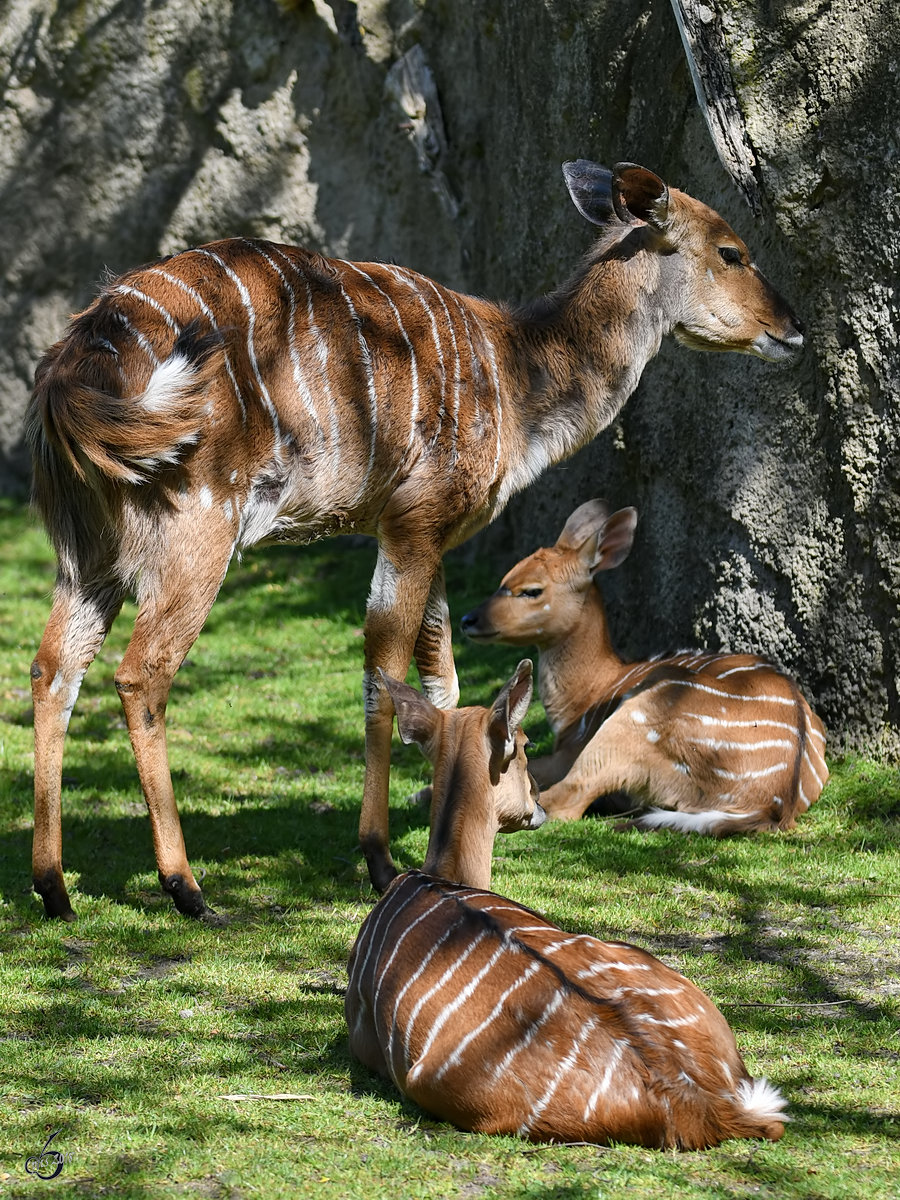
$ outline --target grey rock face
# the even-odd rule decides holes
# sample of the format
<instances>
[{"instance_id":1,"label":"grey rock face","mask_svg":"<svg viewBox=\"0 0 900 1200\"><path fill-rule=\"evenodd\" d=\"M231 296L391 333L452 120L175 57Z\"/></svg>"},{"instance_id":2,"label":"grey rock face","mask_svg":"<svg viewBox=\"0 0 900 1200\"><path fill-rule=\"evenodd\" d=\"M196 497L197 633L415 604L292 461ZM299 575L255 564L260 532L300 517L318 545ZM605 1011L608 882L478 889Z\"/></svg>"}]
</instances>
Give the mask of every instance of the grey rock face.
<instances>
[{"instance_id":1,"label":"grey rock face","mask_svg":"<svg viewBox=\"0 0 900 1200\"><path fill-rule=\"evenodd\" d=\"M460 552L515 559L556 536L569 510L594 494L640 509L637 548L607 591L619 649L635 656L682 643L764 652L795 673L829 728L831 746L900 755L900 449L900 300L900 149L897 142L900 41L892 0L778 5L719 0L714 4L757 171L762 212L754 217L714 155L671 10L663 0L489 0L466 6L443 0L224 0L118 1L10 0L0 15L0 486L9 493L28 489L20 423L36 362L105 273L220 236L252 233L357 258L392 258L469 291L518 301L552 287L566 276L592 235L567 200L558 167L568 157L639 161L719 210L747 240L759 264L807 322L810 343L801 365L783 370L745 357L699 355L667 343L612 429L513 502L502 519Z\"/></svg>"}]
</instances>

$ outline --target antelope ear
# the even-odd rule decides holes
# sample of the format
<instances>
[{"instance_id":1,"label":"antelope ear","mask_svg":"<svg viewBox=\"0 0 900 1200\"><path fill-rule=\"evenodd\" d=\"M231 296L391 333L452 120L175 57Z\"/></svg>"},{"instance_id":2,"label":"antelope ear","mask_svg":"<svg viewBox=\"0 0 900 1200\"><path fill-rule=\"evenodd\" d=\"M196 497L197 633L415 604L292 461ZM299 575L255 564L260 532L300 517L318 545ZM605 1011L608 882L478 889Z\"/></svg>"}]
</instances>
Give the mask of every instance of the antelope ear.
<instances>
[{"instance_id":1,"label":"antelope ear","mask_svg":"<svg viewBox=\"0 0 900 1200\"><path fill-rule=\"evenodd\" d=\"M531 660L526 659L519 662L514 674L504 686L491 707L488 731L491 745L490 768L492 782L496 783L515 752L515 734L524 719L531 701L533 692L533 666Z\"/></svg>"},{"instance_id":2,"label":"antelope ear","mask_svg":"<svg viewBox=\"0 0 900 1200\"><path fill-rule=\"evenodd\" d=\"M396 714L398 731L402 741L406 744L416 742L425 753L435 734L440 717L438 711L426 697L405 683L390 678L379 667L377 671L380 684L389 694Z\"/></svg>"},{"instance_id":3,"label":"antelope ear","mask_svg":"<svg viewBox=\"0 0 900 1200\"><path fill-rule=\"evenodd\" d=\"M571 198L581 215L594 224L603 225L613 216L612 182L613 176L611 170L585 159L574 160L562 164L563 175Z\"/></svg>"},{"instance_id":4,"label":"antelope ear","mask_svg":"<svg viewBox=\"0 0 900 1200\"><path fill-rule=\"evenodd\" d=\"M557 540L556 547L565 550L576 550L582 547L590 537L598 535L603 529L607 521L609 511L605 500L593 499L584 503L572 512Z\"/></svg>"},{"instance_id":5,"label":"antelope ear","mask_svg":"<svg viewBox=\"0 0 900 1200\"><path fill-rule=\"evenodd\" d=\"M667 185L651 171L632 163L618 163L612 175L611 193L612 204L618 217L627 224L645 223L661 232L665 227L668 215L669 193Z\"/></svg>"},{"instance_id":6,"label":"antelope ear","mask_svg":"<svg viewBox=\"0 0 900 1200\"><path fill-rule=\"evenodd\" d=\"M590 567L591 573L601 570L609 570L618 567L627 557L632 547L637 520L637 509L630 507L618 511L611 515L607 521L598 544L594 564Z\"/></svg>"}]
</instances>

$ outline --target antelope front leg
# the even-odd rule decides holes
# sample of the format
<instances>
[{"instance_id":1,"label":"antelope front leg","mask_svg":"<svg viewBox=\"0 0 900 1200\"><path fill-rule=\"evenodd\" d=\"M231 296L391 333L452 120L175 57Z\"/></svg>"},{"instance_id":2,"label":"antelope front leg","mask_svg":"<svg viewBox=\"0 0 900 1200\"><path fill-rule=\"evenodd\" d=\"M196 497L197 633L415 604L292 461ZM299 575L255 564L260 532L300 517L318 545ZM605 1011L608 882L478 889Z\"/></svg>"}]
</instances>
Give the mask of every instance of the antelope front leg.
<instances>
[{"instance_id":1,"label":"antelope front leg","mask_svg":"<svg viewBox=\"0 0 900 1200\"><path fill-rule=\"evenodd\" d=\"M364 695L365 709L365 779L359 829L360 843L373 887L381 894L398 872L390 854L388 805L393 708L390 698L377 682L376 667L398 680L404 680L420 635L426 605L439 564L433 557L414 553L415 547L408 544L392 551L383 544L380 548L366 615Z\"/></svg>"}]
</instances>

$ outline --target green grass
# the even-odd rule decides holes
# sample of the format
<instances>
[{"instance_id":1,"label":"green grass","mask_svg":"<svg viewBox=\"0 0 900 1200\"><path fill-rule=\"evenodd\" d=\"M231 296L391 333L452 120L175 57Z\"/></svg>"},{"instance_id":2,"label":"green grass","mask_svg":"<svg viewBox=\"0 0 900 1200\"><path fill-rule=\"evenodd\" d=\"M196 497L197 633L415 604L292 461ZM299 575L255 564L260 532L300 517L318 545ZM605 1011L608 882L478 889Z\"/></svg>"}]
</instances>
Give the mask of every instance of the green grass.
<instances>
[{"instance_id":1,"label":"green grass","mask_svg":"<svg viewBox=\"0 0 900 1200\"><path fill-rule=\"evenodd\" d=\"M80 921L49 924L30 888L31 746L28 668L48 613L54 568L42 535L25 515L0 508L0 904L0 1196L241 1197L541 1198L770 1197L774 1200L900 1197L900 961L897 770L859 760L835 764L834 779L794 835L722 842L665 832L620 834L595 819L503 839L497 848L494 886L569 927L636 941L686 972L724 1008L753 1073L769 1075L788 1095L793 1121L778 1145L733 1142L702 1154L656 1153L629 1147L533 1147L513 1139L464 1134L433 1120L349 1060L342 1012L346 955L372 899L355 840L362 781L361 624L374 551L339 542L255 554L231 572L204 632L176 680L169 709L173 771L192 865L206 872L205 895L230 921L215 929L180 918L158 889L147 821L112 677L131 625L125 612L86 679L72 722L65 765L64 834L66 877ZM403 801L428 778L418 751L394 743L392 842L400 864L420 863L426 844L424 814ZM458 645L464 702L485 702L516 663L516 651ZM448 570L454 619L497 584L498 564L474 570L457 559ZM57 1130L53 1144L68 1160L52 1184L25 1175L25 1162ZM227 1100L223 1096L275 1093L302 1098ZM531 724L545 745L548 733L536 706Z\"/></svg>"}]
</instances>

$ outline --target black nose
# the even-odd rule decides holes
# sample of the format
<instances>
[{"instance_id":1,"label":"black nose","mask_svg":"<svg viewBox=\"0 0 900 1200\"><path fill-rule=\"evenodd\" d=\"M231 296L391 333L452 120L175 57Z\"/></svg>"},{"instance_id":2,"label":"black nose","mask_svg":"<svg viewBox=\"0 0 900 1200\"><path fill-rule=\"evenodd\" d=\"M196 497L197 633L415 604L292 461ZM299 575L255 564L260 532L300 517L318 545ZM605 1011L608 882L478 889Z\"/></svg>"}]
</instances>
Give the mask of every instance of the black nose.
<instances>
[{"instance_id":1,"label":"black nose","mask_svg":"<svg viewBox=\"0 0 900 1200\"><path fill-rule=\"evenodd\" d=\"M477 617L475 612L469 612L461 617L460 627L462 632L465 633L477 625Z\"/></svg>"},{"instance_id":2,"label":"black nose","mask_svg":"<svg viewBox=\"0 0 900 1200\"><path fill-rule=\"evenodd\" d=\"M791 315L794 326L801 335L805 334L806 330L805 324L796 314L792 313Z\"/></svg>"}]
</instances>

